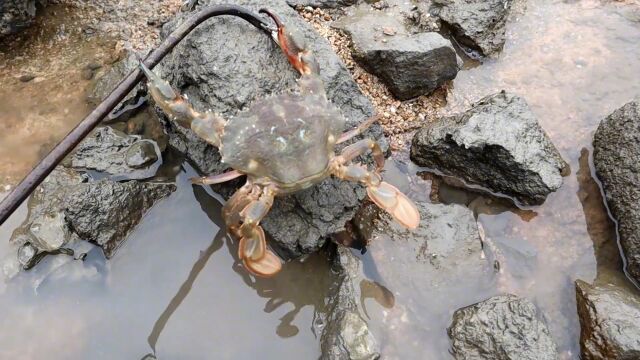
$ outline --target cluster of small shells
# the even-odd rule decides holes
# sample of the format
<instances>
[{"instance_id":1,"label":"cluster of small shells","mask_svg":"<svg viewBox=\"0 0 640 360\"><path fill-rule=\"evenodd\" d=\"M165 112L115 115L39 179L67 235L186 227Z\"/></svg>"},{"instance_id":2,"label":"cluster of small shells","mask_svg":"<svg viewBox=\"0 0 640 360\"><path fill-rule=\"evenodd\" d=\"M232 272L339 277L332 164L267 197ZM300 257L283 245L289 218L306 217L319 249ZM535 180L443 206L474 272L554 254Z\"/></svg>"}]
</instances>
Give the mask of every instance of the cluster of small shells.
<instances>
[{"instance_id":1,"label":"cluster of small shells","mask_svg":"<svg viewBox=\"0 0 640 360\"><path fill-rule=\"evenodd\" d=\"M402 151L407 150L411 136L417 129L434 120L438 112L446 103L446 88L442 88L427 96L422 96L409 101L403 101L397 100L379 79L365 70L353 59L351 41L349 37L339 30L331 27L331 23L334 19L330 13L321 9L314 9L310 7L298 7L297 10L305 20L311 24L319 33L329 41L335 51L349 70L360 89L371 101L380 117L380 122L390 142L391 149L395 151Z\"/></svg>"}]
</instances>

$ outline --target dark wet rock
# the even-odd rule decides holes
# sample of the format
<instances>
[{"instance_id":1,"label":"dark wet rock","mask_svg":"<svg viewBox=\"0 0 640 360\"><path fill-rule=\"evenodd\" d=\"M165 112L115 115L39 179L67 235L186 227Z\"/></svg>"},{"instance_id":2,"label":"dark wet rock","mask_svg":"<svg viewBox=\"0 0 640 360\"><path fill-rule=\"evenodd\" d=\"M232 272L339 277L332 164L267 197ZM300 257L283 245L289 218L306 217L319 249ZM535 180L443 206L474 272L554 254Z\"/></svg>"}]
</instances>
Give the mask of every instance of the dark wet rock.
<instances>
[{"instance_id":1,"label":"dark wet rock","mask_svg":"<svg viewBox=\"0 0 640 360\"><path fill-rule=\"evenodd\" d=\"M130 136L109 127L101 127L88 136L74 151L65 164L73 168L93 170L113 175L124 176L129 179L142 179L152 177L160 164L158 160L161 156L158 146L152 140L142 140L136 136Z\"/></svg>"},{"instance_id":2,"label":"dark wet rock","mask_svg":"<svg viewBox=\"0 0 640 360\"><path fill-rule=\"evenodd\" d=\"M73 170L60 167L53 171L33 193L28 202L28 215L23 224L14 231L10 241L18 246L28 243L32 244L39 252L56 250L65 245L74 239L73 235L64 221L63 212L67 196L71 188L88 180L88 178Z\"/></svg>"},{"instance_id":3,"label":"dark wet rock","mask_svg":"<svg viewBox=\"0 0 640 360\"><path fill-rule=\"evenodd\" d=\"M149 209L158 201L164 198L175 190L175 185L167 184L142 183L137 181L117 182L105 179L98 181L78 185L69 193L65 206L65 216L73 231L82 239L96 243L103 248L106 257L111 257L130 232L139 222Z\"/></svg>"},{"instance_id":4,"label":"dark wet rock","mask_svg":"<svg viewBox=\"0 0 640 360\"><path fill-rule=\"evenodd\" d=\"M503 91L486 97L474 104L466 112L434 122L416 133L411 146L411 159L419 165L432 168L444 173L487 188L492 191L510 196L525 205L542 204L549 193L557 190L563 183L562 175L568 172L568 166L540 125L524 99Z\"/></svg>"},{"instance_id":5,"label":"dark wet rock","mask_svg":"<svg viewBox=\"0 0 640 360\"><path fill-rule=\"evenodd\" d=\"M353 56L364 68L381 79L398 99L405 100L430 93L448 81L455 78L461 64L450 41L436 33L427 33L409 34L405 31L404 25L399 18L389 15L372 13L368 15L359 17L355 22L346 17L344 25L338 23L338 27L344 30L351 38L353 46Z\"/></svg>"},{"instance_id":6,"label":"dark wet rock","mask_svg":"<svg viewBox=\"0 0 640 360\"><path fill-rule=\"evenodd\" d=\"M370 331L366 322L360 314L359 303L360 295L356 287L360 274L360 260L353 255L349 249L339 246L337 250L334 267L338 272L339 280L330 288L326 324L321 337L321 346L322 354L321 359L331 360L378 359L380 355L377 343Z\"/></svg>"},{"instance_id":7,"label":"dark wet rock","mask_svg":"<svg viewBox=\"0 0 640 360\"><path fill-rule=\"evenodd\" d=\"M533 360L550 360L559 358L556 347L545 324L541 320L536 308L529 300L512 295L500 295L458 310L454 313L452 323L448 331L449 335L452 340L452 353L455 359Z\"/></svg>"},{"instance_id":8,"label":"dark wet rock","mask_svg":"<svg viewBox=\"0 0 640 360\"><path fill-rule=\"evenodd\" d=\"M310 6L316 8L339 8L354 5L359 1L357 0L287 0L287 3L291 6Z\"/></svg>"},{"instance_id":9,"label":"dark wet rock","mask_svg":"<svg viewBox=\"0 0 640 360\"><path fill-rule=\"evenodd\" d=\"M502 50L505 42L505 26L512 2L508 0L433 0L432 12L437 16L449 27L457 41L462 45L481 52L486 57Z\"/></svg>"},{"instance_id":10,"label":"dark wet rock","mask_svg":"<svg viewBox=\"0 0 640 360\"><path fill-rule=\"evenodd\" d=\"M0 3L0 37L6 35L14 34L31 25L36 14L36 6L39 2L41 5L45 1L27 0L2 0Z\"/></svg>"},{"instance_id":11,"label":"dark wet rock","mask_svg":"<svg viewBox=\"0 0 640 360\"><path fill-rule=\"evenodd\" d=\"M28 201L29 213L24 223L14 231L10 241L24 251L18 255L29 264L24 248L28 244L37 250L35 256L41 253L60 253L63 247L77 240L85 240L92 241L103 247L106 256L110 257L119 244L123 242L128 234L138 223L153 204L175 190L175 186L170 184L156 184L133 181L121 183L105 179L89 183L90 178L73 169L58 166L34 192Z\"/></svg>"},{"instance_id":12,"label":"dark wet rock","mask_svg":"<svg viewBox=\"0 0 640 360\"><path fill-rule=\"evenodd\" d=\"M592 285L578 279L575 284L576 288L576 298L581 327L581 358L586 360L607 359L640 359L640 296L637 290L612 284Z\"/></svg>"},{"instance_id":13,"label":"dark wet rock","mask_svg":"<svg viewBox=\"0 0 640 360\"><path fill-rule=\"evenodd\" d=\"M147 140L142 140L136 142L127 149L125 160L126 165L132 168L137 169L143 168L157 161L158 159L158 155L155 144L151 141Z\"/></svg>"},{"instance_id":14,"label":"dark wet rock","mask_svg":"<svg viewBox=\"0 0 640 360\"><path fill-rule=\"evenodd\" d=\"M620 241L627 263L627 272L640 284L640 178L638 174L640 174L640 101L635 101L627 104L614 112L601 122L594 136L594 162L597 175L602 182L607 202L613 216L617 221Z\"/></svg>"},{"instance_id":15,"label":"dark wet rock","mask_svg":"<svg viewBox=\"0 0 640 360\"><path fill-rule=\"evenodd\" d=\"M298 76L279 49L266 35L240 19L228 17L222 17L207 21L184 40L164 59L162 68L157 71L185 95L201 111L209 109L229 118L259 98L295 89ZM281 254L288 258L294 257L317 250L322 244L327 234L340 230L348 219L352 218L365 194L361 186L328 179L320 185L291 196L277 199L275 205L263 223L265 230L271 235ZM266 6L279 14L287 25L299 29L316 55L329 97L342 111L348 120L347 127L353 127L374 113L372 105L360 91L347 70L326 40L319 35L284 1L237 0L232 3L256 10ZM220 163L220 156L217 150L200 139L190 130L182 128L171 120L166 120L167 127L172 145L187 156L201 172L209 174L222 172L227 167ZM163 27L164 37L189 15L183 14ZM382 140L385 148L381 127L375 124L365 135ZM229 2L220 0L216 1L199 1L196 9L202 6Z\"/></svg>"}]
</instances>

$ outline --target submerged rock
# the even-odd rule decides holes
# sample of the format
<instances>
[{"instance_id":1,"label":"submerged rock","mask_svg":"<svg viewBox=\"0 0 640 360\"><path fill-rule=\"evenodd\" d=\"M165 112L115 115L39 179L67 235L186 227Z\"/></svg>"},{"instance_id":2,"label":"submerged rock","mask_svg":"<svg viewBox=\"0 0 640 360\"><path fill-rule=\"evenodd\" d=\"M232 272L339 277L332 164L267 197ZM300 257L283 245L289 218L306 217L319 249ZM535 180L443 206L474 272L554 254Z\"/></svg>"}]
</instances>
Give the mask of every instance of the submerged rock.
<instances>
[{"instance_id":1,"label":"submerged rock","mask_svg":"<svg viewBox=\"0 0 640 360\"><path fill-rule=\"evenodd\" d=\"M279 48L266 35L240 19L229 17L221 17L207 21L184 40L164 59L161 74L176 88L186 95L196 108L204 111L209 109L230 118L240 110L250 105L254 100L296 88L297 74ZM319 185L288 197L278 198L269 214L262 223L265 229L272 237L279 252L286 258L296 257L316 250L322 246L326 235L341 229L346 221L353 217L366 193L359 185L328 179ZM312 29L296 12L283 1L236 0L230 3L247 7L255 11L263 7L268 7L281 16L287 26L298 29L317 58L329 99L340 108L347 119L347 127L353 127L375 113L372 105L360 91L346 68L332 49L329 43ZM200 139L190 130L181 127L168 118L166 122L172 145L183 153L204 173L210 174L223 172L227 166L220 163L220 156L217 150ZM382 141L385 148L381 127L375 124L365 135ZM182 15L162 29L165 37L189 15ZM197 7L229 2L229 1L199 1Z\"/></svg>"},{"instance_id":2,"label":"submerged rock","mask_svg":"<svg viewBox=\"0 0 640 360\"><path fill-rule=\"evenodd\" d=\"M460 44L479 51L486 57L502 50L505 42L505 25L510 9L512 1L508 0L433 0L432 12L436 14L443 22L447 24L456 39Z\"/></svg>"},{"instance_id":3,"label":"submerged rock","mask_svg":"<svg viewBox=\"0 0 640 360\"><path fill-rule=\"evenodd\" d=\"M340 278L338 282L334 283L329 295L326 325L321 336L321 347L322 353L321 360L368 360L378 359L380 355L377 343L370 331L366 322L360 314L359 302L360 296L356 286L360 271L360 260L353 255L348 248L338 246L335 264Z\"/></svg>"},{"instance_id":4,"label":"submerged rock","mask_svg":"<svg viewBox=\"0 0 640 360\"><path fill-rule=\"evenodd\" d=\"M144 179L154 176L161 162L157 160L161 157L159 148L152 140L143 140L136 136L130 136L106 126L96 130L78 145L66 162L71 167L80 169L93 170L113 175L121 176L131 179Z\"/></svg>"},{"instance_id":5,"label":"submerged rock","mask_svg":"<svg viewBox=\"0 0 640 360\"><path fill-rule=\"evenodd\" d=\"M14 34L31 25L36 14L36 6L38 3L43 4L43 0L38 1L34 0L2 0L0 3L0 37L6 35Z\"/></svg>"},{"instance_id":6,"label":"submerged rock","mask_svg":"<svg viewBox=\"0 0 640 360\"><path fill-rule=\"evenodd\" d=\"M576 288L576 296L578 311L581 327L581 358L586 360L609 359L640 359L640 296L637 291L612 284L590 285L578 279L575 284Z\"/></svg>"},{"instance_id":7,"label":"submerged rock","mask_svg":"<svg viewBox=\"0 0 640 360\"><path fill-rule=\"evenodd\" d=\"M458 310L453 314L453 320L448 332L452 340L452 353L455 359L534 360L550 360L559 358L556 347L544 322L540 320L535 306L528 300L512 295L500 295Z\"/></svg>"},{"instance_id":8,"label":"submerged rock","mask_svg":"<svg viewBox=\"0 0 640 360\"><path fill-rule=\"evenodd\" d=\"M544 202L548 194L559 189L563 182L562 175L568 171L568 166L540 125L524 99L503 91L483 98L465 112L451 117L441 119L418 131L413 139L411 150L411 159L416 163L485 187L492 191L510 196L525 205L538 205Z\"/></svg>"},{"instance_id":9,"label":"submerged rock","mask_svg":"<svg viewBox=\"0 0 640 360\"><path fill-rule=\"evenodd\" d=\"M381 327L374 329L380 332L376 337L386 339L381 353L392 358L438 358L442 355L434 349L423 348L423 338L438 338L449 324L446 318L435 314L447 314L467 304L469 294L482 294L495 276L493 265L484 258L479 230L472 211L464 206L437 204L417 200L416 204L421 216L420 226L414 230L404 229L388 215L373 204L367 204L355 219L355 226L368 241L367 250L371 258L368 271L373 273L380 283L388 287L386 308Z\"/></svg>"},{"instance_id":10,"label":"submerged rock","mask_svg":"<svg viewBox=\"0 0 640 360\"><path fill-rule=\"evenodd\" d=\"M68 195L65 206L65 215L69 224L80 238L93 242L102 247L107 258L111 257L130 232L140 221L149 209L158 201L175 191L175 184L165 184L143 183L137 181L117 182L104 179L103 180L82 184L75 187Z\"/></svg>"},{"instance_id":11,"label":"submerged rock","mask_svg":"<svg viewBox=\"0 0 640 360\"><path fill-rule=\"evenodd\" d=\"M408 34L404 29L404 24L394 16L374 13L359 17L357 21L352 21L348 18L343 26L337 25L349 34L353 43L354 57L364 68L381 79L398 99L405 100L430 93L448 81L455 78L460 67L460 63L452 44L438 33L430 33Z\"/></svg>"},{"instance_id":12,"label":"submerged rock","mask_svg":"<svg viewBox=\"0 0 640 360\"><path fill-rule=\"evenodd\" d=\"M617 221L620 241L627 263L627 272L640 284L640 175L640 122L640 101L635 101L627 104L614 112L601 122L594 136L594 163L597 175L602 182L606 199L612 214Z\"/></svg>"}]
</instances>

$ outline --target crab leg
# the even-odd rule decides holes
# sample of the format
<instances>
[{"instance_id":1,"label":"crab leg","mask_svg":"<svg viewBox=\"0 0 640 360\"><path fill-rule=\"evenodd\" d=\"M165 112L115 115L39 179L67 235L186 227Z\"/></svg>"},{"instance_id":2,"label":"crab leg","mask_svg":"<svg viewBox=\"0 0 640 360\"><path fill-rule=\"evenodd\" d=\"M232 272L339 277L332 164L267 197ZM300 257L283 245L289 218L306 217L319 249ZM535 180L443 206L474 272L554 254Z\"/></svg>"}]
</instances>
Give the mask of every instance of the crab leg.
<instances>
[{"instance_id":1,"label":"crab leg","mask_svg":"<svg viewBox=\"0 0 640 360\"><path fill-rule=\"evenodd\" d=\"M240 240L238 252L240 258L247 269L256 275L263 276L272 276L281 270L281 261L272 251L267 248L265 233L259 223L267 214L273 204L275 193L275 189L270 187L265 187L258 199L250 202L240 213L242 220L242 224L239 229Z\"/></svg>"},{"instance_id":2,"label":"crab leg","mask_svg":"<svg viewBox=\"0 0 640 360\"><path fill-rule=\"evenodd\" d=\"M211 112L202 113L195 110L191 104L181 95L172 88L169 83L164 80L148 68L140 61L139 65L148 80L148 88L151 95L155 102L164 112L178 121L182 126L189 127L200 137L216 147L220 146L220 138L226 121L220 116Z\"/></svg>"},{"instance_id":3,"label":"crab leg","mask_svg":"<svg viewBox=\"0 0 640 360\"><path fill-rule=\"evenodd\" d=\"M367 129L375 122L379 119L379 115L374 115L354 128L342 134L337 141L336 144L339 144L349 140L356 136L361 134Z\"/></svg>"},{"instance_id":4,"label":"crab leg","mask_svg":"<svg viewBox=\"0 0 640 360\"><path fill-rule=\"evenodd\" d=\"M193 184L202 185L210 185L217 184L229 181L244 175L244 174L236 170L232 170L218 175L213 175L201 177L195 177L190 179Z\"/></svg>"},{"instance_id":5,"label":"crab leg","mask_svg":"<svg viewBox=\"0 0 640 360\"><path fill-rule=\"evenodd\" d=\"M384 155L378 143L371 139L367 138L359 141L353 144L346 147L342 150L341 157L344 164L349 162L359 156L365 154L368 150L372 153L376 167L376 172L380 172L384 168L385 159Z\"/></svg>"},{"instance_id":6,"label":"crab leg","mask_svg":"<svg viewBox=\"0 0 640 360\"><path fill-rule=\"evenodd\" d=\"M420 215L417 208L409 198L392 185L383 181L379 173L384 163L384 157L378 145L373 140L365 139L354 144L344 149L341 156L334 158L332 165L332 174L341 179L360 182L367 187L367 194L372 201L381 208L389 213L394 219L407 228L414 229L419 225L420 219ZM358 164L347 164L354 158L365 153L370 148L373 152L377 170L374 172L368 171L365 166Z\"/></svg>"}]
</instances>

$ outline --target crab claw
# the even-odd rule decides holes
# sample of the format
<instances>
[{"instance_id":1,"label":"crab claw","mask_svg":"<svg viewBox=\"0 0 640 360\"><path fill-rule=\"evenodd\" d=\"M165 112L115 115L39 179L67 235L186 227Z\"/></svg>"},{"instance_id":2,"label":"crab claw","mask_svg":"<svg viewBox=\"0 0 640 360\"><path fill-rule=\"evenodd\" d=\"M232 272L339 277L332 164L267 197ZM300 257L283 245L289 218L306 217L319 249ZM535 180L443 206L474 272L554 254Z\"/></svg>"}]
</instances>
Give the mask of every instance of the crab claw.
<instances>
[{"instance_id":1,"label":"crab claw","mask_svg":"<svg viewBox=\"0 0 640 360\"><path fill-rule=\"evenodd\" d=\"M294 68L301 74L319 74L319 67L317 62L311 51L307 47L306 41L302 34L292 29L287 28L281 20L280 17L268 9L263 8L258 11L267 15L272 18L278 29L271 32L272 38L281 48Z\"/></svg>"},{"instance_id":2,"label":"crab claw","mask_svg":"<svg viewBox=\"0 0 640 360\"><path fill-rule=\"evenodd\" d=\"M280 271L282 266L279 258L271 251L266 246L266 240L264 231L261 226L253 225L241 228L240 232L242 236L239 242L238 255L242 260L244 265L249 271L258 276L267 277L274 275Z\"/></svg>"},{"instance_id":3,"label":"crab claw","mask_svg":"<svg viewBox=\"0 0 640 360\"><path fill-rule=\"evenodd\" d=\"M410 229L414 229L417 228L420 222L420 215L418 210L414 203L405 195L392 185L385 182L380 182L379 186L368 186L367 191L369 198L377 205L389 213L397 221L404 226Z\"/></svg>"},{"instance_id":4,"label":"crab claw","mask_svg":"<svg viewBox=\"0 0 640 360\"><path fill-rule=\"evenodd\" d=\"M280 271L282 267L279 257L269 250L266 250L265 254L262 259L256 261L247 258L243 259L243 263L246 269L247 269L255 275L263 277L269 277L274 275Z\"/></svg>"},{"instance_id":5,"label":"crab claw","mask_svg":"<svg viewBox=\"0 0 640 360\"><path fill-rule=\"evenodd\" d=\"M263 229L259 226L254 226L247 228L241 228L242 237L239 242L238 255L240 259L244 259L259 260L265 256L267 250L266 247L266 241Z\"/></svg>"}]
</instances>

